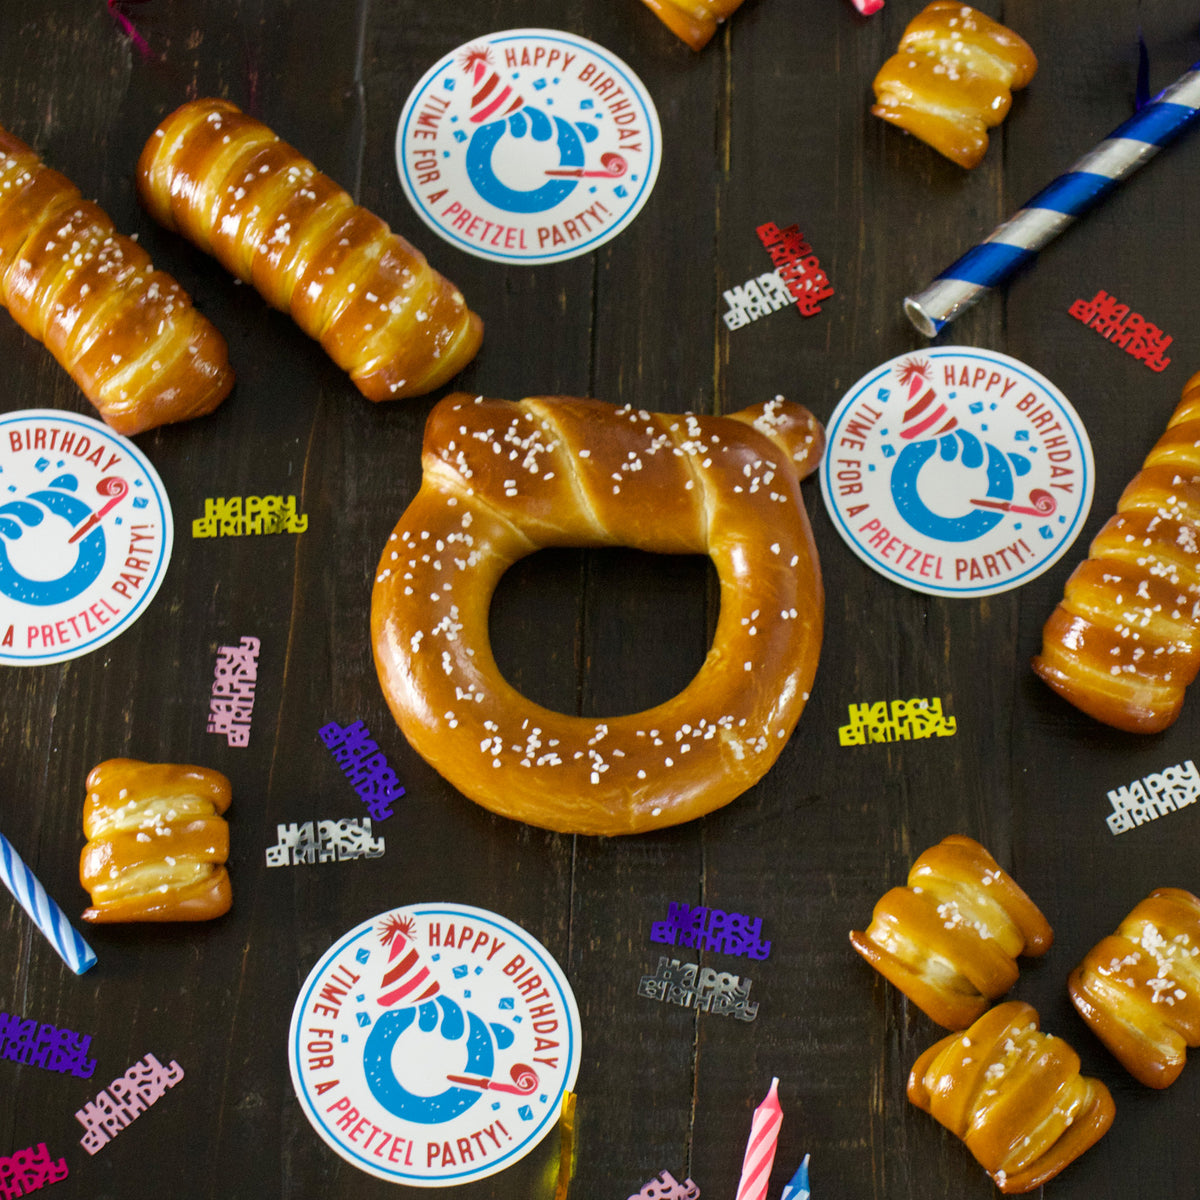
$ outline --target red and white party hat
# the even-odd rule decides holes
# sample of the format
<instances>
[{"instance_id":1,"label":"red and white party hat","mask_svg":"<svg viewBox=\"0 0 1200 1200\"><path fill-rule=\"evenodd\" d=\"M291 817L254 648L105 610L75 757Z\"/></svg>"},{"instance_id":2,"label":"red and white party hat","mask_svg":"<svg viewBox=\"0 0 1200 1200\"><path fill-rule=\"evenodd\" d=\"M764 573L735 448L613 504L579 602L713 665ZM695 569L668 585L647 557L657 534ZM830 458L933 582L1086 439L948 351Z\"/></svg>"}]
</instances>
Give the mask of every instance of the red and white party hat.
<instances>
[{"instance_id":1,"label":"red and white party hat","mask_svg":"<svg viewBox=\"0 0 1200 1200\"><path fill-rule=\"evenodd\" d=\"M380 994L377 1002L381 1007L392 1008L404 1004L420 1004L434 997L440 990L440 984L428 967L415 943L415 923L411 917L401 917L393 913L384 921L379 933L381 942L389 948L388 966L380 982Z\"/></svg>"},{"instance_id":2,"label":"red and white party hat","mask_svg":"<svg viewBox=\"0 0 1200 1200\"><path fill-rule=\"evenodd\" d=\"M464 70L471 78L472 92L469 119L473 124L502 119L523 106L524 98L509 84L502 79L493 66L490 48L486 46L472 46L467 49L460 60Z\"/></svg>"},{"instance_id":3,"label":"red and white party hat","mask_svg":"<svg viewBox=\"0 0 1200 1200\"><path fill-rule=\"evenodd\" d=\"M908 385L909 392L899 435L903 440L912 440L923 436L937 437L954 429L958 423L956 417L949 413L946 406L930 383L931 365L928 360L913 358L905 361L898 369L901 384Z\"/></svg>"}]
</instances>

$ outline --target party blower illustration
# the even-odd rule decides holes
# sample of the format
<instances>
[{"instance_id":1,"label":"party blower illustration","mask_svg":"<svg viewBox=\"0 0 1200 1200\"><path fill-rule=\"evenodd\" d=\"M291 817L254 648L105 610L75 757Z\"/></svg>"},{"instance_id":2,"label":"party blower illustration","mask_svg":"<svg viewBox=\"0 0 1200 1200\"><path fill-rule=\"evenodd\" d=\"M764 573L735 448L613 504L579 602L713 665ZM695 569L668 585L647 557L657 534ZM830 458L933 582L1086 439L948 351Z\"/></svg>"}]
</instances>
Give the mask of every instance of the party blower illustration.
<instances>
[{"instance_id":1,"label":"party blower illustration","mask_svg":"<svg viewBox=\"0 0 1200 1200\"><path fill-rule=\"evenodd\" d=\"M511 1064L508 1082L495 1078L498 1054L514 1044L514 1032L498 1022L487 1022L446 995L422 948L416 944L416 926L413 920L392 913L376 931L389 956L375 1003L386 1010L374 1023L363 1049L365 1077L375 1099L394 1116L420 1124L435 1125L450 1121L470 1109L489 1091L525 1096L535 1092L539 1081L535 1070L522 1063ZM461 1070L447 1072L446 1063L460 1064Z\"/></svg>"},{"instance_id":2,"label":"party blower illustration","mask_svg":"<svg viewBox=\"0 0 1200 1200\"><path fill-rule=\"evenodd\" d=\"M469 121L474 127L466 150L465 164L468 177L480 196L502 211L527 214L549 211L564 201L585 178L620 179L629 169L624 157L614 152L603 153L596 164L588 165L585 144L594 143L600 134L596 125L586 121L571 122L533 105L495 71L489 46L472 46L462 56L462 67L471 80L472 94ZM502 154L503 165L498 168L494 158L505 139L528 140L521 155ZM530 187L517 187L517 183L530 183Z\"/></svg>"},{"instance_id":3,"label":"party blower illustration","mask_svg":"<svg viewBox=\"0 0 1200 1200\"><path fill-rule=\"evenodd\" d=\"M125 498L129 489L125 479L113 475L101 479L95 488L104 502L94 509L78 494L79 482L75 475L66 472L52 479L47 486L34 489L24 497L0 504L0 593L12 600L39 607L69 602L87 590L100 574L107 556L103 518ZM40 531L35 540L23 536L32 528Z\"/></svg>"},{"instance_id":4,"label":"party blower illustration","mask_svg":"<svg viewBox=\"0 0 1200 1200\"><path fill-rule=\"evenodd\" d=\"M961 427L931 382L931 362L913 357L896 367L901 385L909 389L898 438L902 444L891 473L890 489L897 511L912 528L929 537L948 542L970 542L986 534L1002 522L1008 513L1045 517L1055 513L1056 500L1046 489L1034 488L1028 494L1028 503L1016 500L1016 479L1030 473L1031 461L1025 454L1004 450ZM922 497L931 495L938 474L956 462L968 472L986 468L986 486L983 496L968 498L966 510L950 514L938 512Z\"/></svg>"}]
</instances>

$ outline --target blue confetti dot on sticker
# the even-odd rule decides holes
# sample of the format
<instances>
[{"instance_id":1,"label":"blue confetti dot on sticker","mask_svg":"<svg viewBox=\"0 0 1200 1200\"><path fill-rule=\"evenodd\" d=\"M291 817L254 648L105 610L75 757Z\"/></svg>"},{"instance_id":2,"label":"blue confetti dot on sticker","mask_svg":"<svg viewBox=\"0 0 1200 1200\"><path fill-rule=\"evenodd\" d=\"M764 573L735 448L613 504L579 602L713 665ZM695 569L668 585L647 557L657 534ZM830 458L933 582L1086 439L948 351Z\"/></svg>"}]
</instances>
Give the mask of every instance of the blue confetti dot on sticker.
<instances>
[{"instance_id":1,"label":"blue confetti dot on sticker","mask_svg":"<svg viewBox=\"0 0 1200 1200\"><path fill-rule=\"evenodd\" d=\"M454 140L461 143L468 140L468 136L463 130L455 130L453 133Z\"/></svg>"},{"instance_id":2,"label":"blue confetti dot on sticker","mask_svg":"<svg viewBox=\"0 0 1200 1200\"><path fill-rule=\"evenodd\" d=\"M499 1110L501 1106L499 1102L493 1102L491 1106L492 1110L495 1111Z\"/></svg>"},{"instance_id":3,"label":"blue confetti dot on sticker","mask_svg":"<svg viewBox=\"0 0 1200 1200\"><path fill-rule=\"evenodd\" d=\"M527 1105L522 1105L518 1110L518 1114L523 1120L528 1121L533 1120L533 1114L531 1106Z\"/></svg>"},{"instance_id":4,"label":"blue confetti dot on sticker","mask_svg":"<svg viewBox=\"0 0 1200 1200\"><path fill-rule=\"evenodd\" d=\"M461 964L454 967L452 971L454 978L459 979L465 977L468 973L468 968L465 964Z\"/></svg>"},{"instance_id":5,"label":"blue confetti dot on sticker","mask_svg":"<svg viewBox=\"0 0 1200 1200\"><path fill-rule=\"evenodd\" d=\"M431 961L439 961L441 957L440 952L431 955Z\"/></svg>"},{"instance_id":6,"label":"blue confetti dot on sticker","mask_svg":"<svg viewBox=\"0 0 1200 1200\"><path fill-rule=\"evenodd\" d=\"M473 972L477 975L483 974L483 968L480 966L476 966Z\"/></svg>"},{"instance_id":7,"label":"blue confetti dot on sticker","mask_svg":"<svg viewBox=\"0 0 1200 1200\"><path fill-rule=\"evenodd\" d=\"M499 1002L499 1008L502 1010L510 1010L514 1008L514 1000L510 997L504 997Z\"/></svg>"},{"instance_id":8,"label":"blue confetti dot on sticker","mask_svg":"<svg viewBox=\"0 0 1200 1200\"><path fill-rule=\"evenodd\" d=\"M452 77L448 77L443 80L443 87L448 91L454 91L456 84L456 80Z\"/></svg>"},{"instance_id":9,"label":"blue confetti dot on sticker","mask_svg":"<svg viewBox=\"0 0 1200 1200\"><path fill-rule=\"evenodd\" d=\"M982 402L977 401L971 403L969 406L969 411L973 414L978 414L983 411L984 406Z\"/></svg>"},{"instance_id":10,"label":"blue confetti dot on sticker","mask_svg":"<svg viewBox=\"0 0 1200 1200\"><path fill-rule=\"evenodd\" d=\"M44 472L50 465L49 460L43 457L35 461L35 468L40 472Z\"/></svg>"},{"instance_id":11,"label":"blue confetti dot on sticker","mask_svg":"<svg viewBox=\"0 0 1200 1200\"><path fill-rule=\"evenodd\" d=\"M370 951L365 948L360 948L355 955L357 961L361 964L365 964L368 960L370 956Z\"/></svg>"},{"instance_id":12,"label":"blue confetti dot on sticker","mask_svg":"<svg viewBox=\"0 0 1200 1200\"><path fill-rule=\"evenodd\" d=\"M365 1012L359 1012L355 1014L357 1023L361 1027L368 1027L371 1023L371 1018L369 1013Z\"/></svg>"},{"instance_id":13,"label":"blue confetti dot on sticker","mask_svg":"<svg viewBox=\"0 0 1200 1200\"><path fill-rule=\"evenodd\" d=\"M894 447L887 445L883 445L881 448L881 453L888 458L894 457L896 453Z\"/></svg>"},{"instance_id":14,"label":"blue confetti dot on sticker","mask_svg":"<svg viewBox=\"0 0 1200 1200\"><path fill-rule=\"evenodd\" d=\"M149 502L146 497L135 497L132 502L133 507L136 509L144 509L148 506Z\"/></svg>"},{"instance_id":15,"label":"blue confetti dot on sticker","mask_svg":"<svg viewBox=\"0 0 1200 1200\"><path fill-rule=\"evenodd\" d=\"M365 993L360 993L355 997L356 1001L361 1002L365 1001Z\"/></svg>"},{"instance_id":16,"label":"blue confetti dot on sticker","mask_svg":"<svg viewBox=\"0 0 1200 1200\"><path fill-rule=\"evenodd\" d=\"M1048 524L1039 528L1039 533L1043 538L1048 540L1052 539L1054 535L1052 529Z\"/></svg>"}]
</instances>

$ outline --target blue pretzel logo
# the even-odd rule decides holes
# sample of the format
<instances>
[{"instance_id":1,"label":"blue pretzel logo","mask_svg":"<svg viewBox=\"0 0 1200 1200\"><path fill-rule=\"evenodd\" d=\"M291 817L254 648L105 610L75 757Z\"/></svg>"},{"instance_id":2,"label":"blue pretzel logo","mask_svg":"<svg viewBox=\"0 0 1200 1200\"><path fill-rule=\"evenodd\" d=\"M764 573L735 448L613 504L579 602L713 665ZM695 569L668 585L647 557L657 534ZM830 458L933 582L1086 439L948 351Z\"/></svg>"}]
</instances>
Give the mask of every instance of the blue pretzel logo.
<instances>
[{"instance_id":1,"label":"blue pretzel logo","mask_svg":"<svg viewBox=\"0 0 1200 1200\"><path fill-rule=\"evenodd\" d=\"M64 474L53 479L48 487L30 492L26 497L0 505L0 593L14 601L35 606L49 606L71 601L87 590L97 579L105 563L106 545L103 527L97 524L81 537L68 536L94 514L92 508L76 495L80 483L74 475ZM74 546L74 561L68 569L55 579L34 579L23 575L12 563L8 548L30 530L43 526L48 514L51 520L41 532L46 536L61 533L69 544Z\"/></svg>"}]
</instances>

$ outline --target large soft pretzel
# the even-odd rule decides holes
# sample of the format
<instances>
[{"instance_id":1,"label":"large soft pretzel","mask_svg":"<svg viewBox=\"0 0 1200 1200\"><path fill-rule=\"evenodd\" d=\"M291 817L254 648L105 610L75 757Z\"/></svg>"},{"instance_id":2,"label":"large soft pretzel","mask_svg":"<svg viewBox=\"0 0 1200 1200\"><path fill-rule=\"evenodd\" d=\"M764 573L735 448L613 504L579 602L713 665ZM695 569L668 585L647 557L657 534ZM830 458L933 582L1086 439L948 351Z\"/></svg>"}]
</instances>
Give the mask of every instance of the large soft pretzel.
<instances>
[{"instance_id":1,"label":"large soft pretzel","mask_svg":"<svg viewBox=\"0 0 1200 1200\"><path fill-rule=\"evenodd\" d=\"M148 254L133 240L117 232L108 216L63 175L43 164L30 147L0 127L0 302L26 331L45 344L114 430L127 435L212 412L230 392L233 382L224 338L192 305L189 297L172 277L154 268Z\"/></svg>"},{"instance_id":2,"label":"large soft pretzel","mask_svg":"<svg viewBox=\"0 0 1200 1200\"><path fill-rule=\"evenodd\" d=\"M442 385L470 361L480 346L483 326L455 286L429 266L423 255L270 130L225 100L201 99L184 104L161 123L145 146L138 164L138 193L155 218L213 255L236 277L255 286L268 302L289 314L344 369L363 394L376 401L424 394Z\"/></svg>"},{"instance_id":3,"label":"large soft pretzel","mask_svg":"<svg viewBox=\"0 0 1200 1200\"><path fill-rule=\"evenodd\" d=\"M455 393L433 408L424 434L422 486L382 551L372 599L372 632L377 669L389 706L413 747L465 795L498 813L555 830L596 834L633 833L686 821L728 803L764 775L781 751L808 698L822 640L823 596L819 566L798 484L820 459L824 431L806 409L780 399L727 417L657 414L574 398L531 398L515 403ZM713 644L696 678L675 698L642 713L602 719L565 715L542 708L519 694L501 677L488 642L488 612L495 587L510 564L541 547L605 545L711 556L720 580L720 613Z\"/></svg>"},{"instance_id":4,"label":"large soft pretzel","mask_svg":"<svg viewBox=\"0 0 1200 1200\"><path fill-rule=\"evenodd\" d=\"M1054 935L1044 915L982 845L967 837L954 834L923 853L911 867L906 887L892 888L876 903L868 930L851 932L850 941L861 955L935 1021L950 1029L964 1028L981 1015L990 1002L1009 990L1018 978L1017 955L1039 956L1049 949Z\"/></svg>"},{"instance_id":5,"label":"large soft pretzel","mask_svg":"<svg viewBox=\"0 0 1200 1200\"><path fill-rule=\"evenodd\" d=\"M1093 947L1069 978L1069 990L1075 1007L1109 1049L1139 1082L1161 1089L1173 1083L1185 1065L1187 1047L1200 1047L1200 898L1182 889L1160 888L1139 903L1121 923L1117 931Z\"/></svg>"},{"instance_id":6,"label":"large soft pretzel","mask_svg":"<svg viewBox=\"0 0 1200 1200\"><path fill-rule=\"evenodd\" d=\"M1109 1090L1097 1079L1081 1076L1079 1056L1062 1038L1039 1032L1037 1011L1023 1002L1011 1001L990 1009L964 1032L952 1034L929 1048L914 1064L907 1087L908 1098L959 1137L1004 1193L1027 1193L1045 1183L1101 1138L1112 1123L1115 1107Z\"/></svg>"},{"instance_id":7,"label":"large soft pretzel","mask_svg":"<svg viewBox=\"0 0 1200 1200\"><path fill-rule=\"evenodd\" d=\"M739 7L744 0L642 0L652 10L664 24L693 50L699 51L711 40L719 25Z\"/></svg>"},{"instance_id":8,"label":"large soft pretzel","mask_svg":"<svg viewBox=\"0 0 1200 1200\"><path fill-rule=\"evenodd\" d=\"M1200 376L1190 378L1165 431L1119 499L1116 511L1092 541L1088 555L1067 580L1064 596L1044 626L1042 653L1033 660L1034 672L1079 709L1102 722L1130 732L1155 733L1171 725L1180 713L1186 689L1200 669Z\"/></svg>"}]
</instances>

